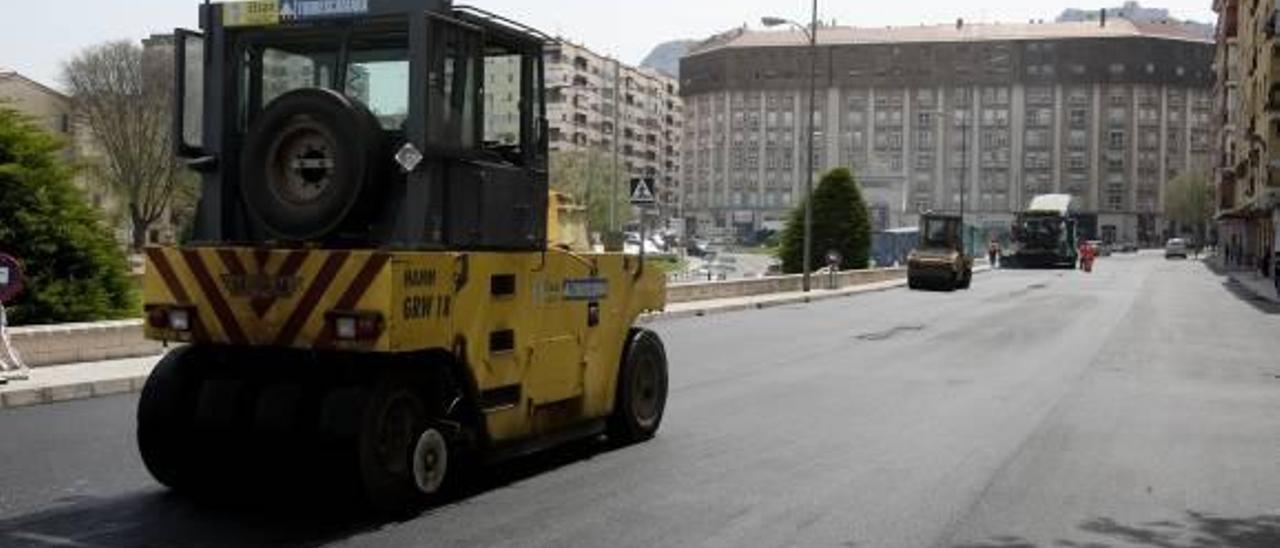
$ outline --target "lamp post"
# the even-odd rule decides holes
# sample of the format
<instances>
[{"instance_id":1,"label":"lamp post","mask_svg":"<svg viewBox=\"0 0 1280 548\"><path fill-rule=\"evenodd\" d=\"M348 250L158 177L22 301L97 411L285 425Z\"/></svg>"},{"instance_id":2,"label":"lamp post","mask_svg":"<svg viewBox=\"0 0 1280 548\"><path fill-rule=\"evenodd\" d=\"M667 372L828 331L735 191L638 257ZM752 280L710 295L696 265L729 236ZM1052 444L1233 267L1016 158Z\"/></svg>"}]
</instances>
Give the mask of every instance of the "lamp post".
<instances>
[{"instance_id":1,"label":"lamp post","mask_svg":"<svg viewBox=\"0 0 1280 548\"><path fill-rule=\"evenodd\" d=\"M810 66L809 73L809 91L805 187L804 234L803 245L803 292L811 291L811 280L813 207L812 200L814 164L814 136L816 128L816 93L817 31L818 26L817 15L818 1L812 0L811 26L806 27L788 19L773 17L763 17L760 22L766 27L774 27L782 25L790 25L800 30L809 39Z\"/></svg>"}]
</instances>

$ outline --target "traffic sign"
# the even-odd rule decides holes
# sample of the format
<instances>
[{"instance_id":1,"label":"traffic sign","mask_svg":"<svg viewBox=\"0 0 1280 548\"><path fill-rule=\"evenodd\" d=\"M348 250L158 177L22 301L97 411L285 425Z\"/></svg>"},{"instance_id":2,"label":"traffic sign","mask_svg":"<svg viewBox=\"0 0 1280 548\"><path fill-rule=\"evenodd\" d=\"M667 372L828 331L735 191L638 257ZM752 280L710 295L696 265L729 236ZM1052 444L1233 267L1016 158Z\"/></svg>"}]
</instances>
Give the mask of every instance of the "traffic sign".
<instances>
[{"instance_id":1,"label":"traffic sign","mask_svg":"<svg viewBox=\"0 0 1280 548\"><path fill-rule=\"evenodd\" d=\"M634 205L651 205L656 203L655 188L655 178L633 178L631 182L630 203Z\"/></svg>"},{"instance_id":2,"label":"traffic sign","mask_svg":"<svg viewBox=\"0 0 1280 548\"><path fill-rule=\"evenodd\" d=\"M7 303L14 299L23 290L23 280L21 263L15 258L6 254L0 253L0 303Z\"/></svg>"}]
</instances>

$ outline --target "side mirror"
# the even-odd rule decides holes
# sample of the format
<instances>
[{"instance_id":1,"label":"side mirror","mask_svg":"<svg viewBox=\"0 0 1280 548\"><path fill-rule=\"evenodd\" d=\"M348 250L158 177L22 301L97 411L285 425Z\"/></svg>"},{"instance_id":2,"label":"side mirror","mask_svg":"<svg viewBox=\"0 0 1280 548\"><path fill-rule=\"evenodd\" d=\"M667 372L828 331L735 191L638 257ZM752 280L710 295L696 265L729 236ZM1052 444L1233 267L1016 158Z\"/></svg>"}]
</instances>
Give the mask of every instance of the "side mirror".
<instances>
[{"instance_id":1,"label":"side mirror","mask_svg":"<svg viewBox=\"0 0 1280 548\"><path fill-rule=\"evenodd\" d=\"M188 160L188 165L198 171L208 169L215 164L214 159L205 153L203 138L204 75L205 49L204 36L200 33L183 29L176 29L174 35L174 91L172 136L175 154L179 157Z\"/></svg>"}]
</instances>

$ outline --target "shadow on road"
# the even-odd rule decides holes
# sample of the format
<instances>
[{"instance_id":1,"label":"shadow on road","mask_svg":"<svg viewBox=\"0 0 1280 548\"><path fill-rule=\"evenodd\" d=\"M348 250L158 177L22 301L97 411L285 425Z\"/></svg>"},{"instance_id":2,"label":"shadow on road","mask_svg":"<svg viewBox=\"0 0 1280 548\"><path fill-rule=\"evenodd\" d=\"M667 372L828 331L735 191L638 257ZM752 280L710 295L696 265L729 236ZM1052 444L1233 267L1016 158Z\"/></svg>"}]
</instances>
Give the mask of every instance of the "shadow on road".
<instances>
[{"instance_id":1,"label":"shadow on road","mask_svg":"<svg viewBox=\"0 0 1280 548\"><path fill-rule=\"evenodd\" d=\"M1266 314L1280 314L1280 305L1257 294L1239 282L1229 277L1228 273L1223 267L1212 260L1207 260L1202 262L1205 268L1222 279L1222 286L1235 297Z\"/></svg>"},{"instance_id":2,"label":"shadow on road","mask_svg":"<svg viewBox=\"0 0 1280 548\"><path fill-rule=\"evenodd\" d=\"M612 448L598 439L570 444L548 452L483 469L470 484L446 502L407 519L394 520L369 514L353 504L351 496L315 489L268 497L246 491L233 498L199 501L160 489L107 498L84 498L68 500L64 506L0 520L0 546L17 548L80 547L181 547L270 546L306 547L320 546L395 524L431 516L466 500L514 483L607 453Z\"/></svg>"},{"instance_id":3,"label":"shadow on road","mask_svg":"<svg viewBox=\"0 0 1280 548\"><path fill-rule=\"evenodd\" d=\"M1158 548L1274 548L1280 545L1280 514L1262 515L1245 518L1233 518L1198 512L1188 511L1181 521L1160 521L1131 525L1121 523L1109 518L1095 518L1082 523L1078 529L1097 538L1089 540L1060 539L1048 544L1036 544L1017 536L998 536L983 542L954 545L953 548L1103 548L1119 545Z\"/></svg>"}]
</instances>

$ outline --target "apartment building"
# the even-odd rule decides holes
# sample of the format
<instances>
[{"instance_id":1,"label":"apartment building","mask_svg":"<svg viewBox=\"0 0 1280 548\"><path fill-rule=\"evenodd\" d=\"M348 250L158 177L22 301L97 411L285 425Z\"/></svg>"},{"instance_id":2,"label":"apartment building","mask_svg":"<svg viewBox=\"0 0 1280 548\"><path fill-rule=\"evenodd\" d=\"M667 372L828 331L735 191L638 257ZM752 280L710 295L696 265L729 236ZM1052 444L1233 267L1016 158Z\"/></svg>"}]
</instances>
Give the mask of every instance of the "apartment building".
<instances>
[{"instance_id":1,"label":"apartment building","mask_svg":"<svg viewBox=\"0 0 1280 548\"><path fill-rule=\"evenodd\" d=\"M1096 218L1096 238L1156 243L1169 229L1162 216L1164 190L1171 179L1194 166L1209 164L1214 45L1183 25L1104 19L1092 22L956 25L885 28L819 27L814 167L818 173L835 166L850 166L862 185L875 229L914 225L921 210L960 211L962 198L971 223L1004 230L1036 193L1070 193L1077 197L1087 215ZM703 234L747 234L762 227L776 227L803 198L809 50L802 32L737 30L701 42L681 62L681 90L686 106L684 173L685 213Z\"/></svg>"},{"instance_id":2,"label":"apartment building","mask_svg":"<svg viewBox=\"0 0 1280 548\"><path fill-rule=\"evenodd\" d=\"M1280 230L1280 59L1276 50L1276 5L1274 0L1214 0L1214 10L1219 14L1215 56L1215 123L1220 128L1214 141L1217 184L1219 240L1230 251L1231 264L1238 267L1270 266L1268 274L1274 275L1274 255Z\"/></svg>"},{"instance_id":3,"label":"apartment building","mask_svg":"<svg viewBox=\"0 0 1280 548\"><path fill-rule=\"evenodd\" d=\"M563 41L548 46L545 56L550 149L556 151L593 150L600 152L599 158L613 166L624 180L633 177L652 177L656 179L660 211L664 217L681 217L681 157L684 113L676 79L652 69L629 66L609 57L597 54L582 46Z\"/></svg>"}]
</instances>

